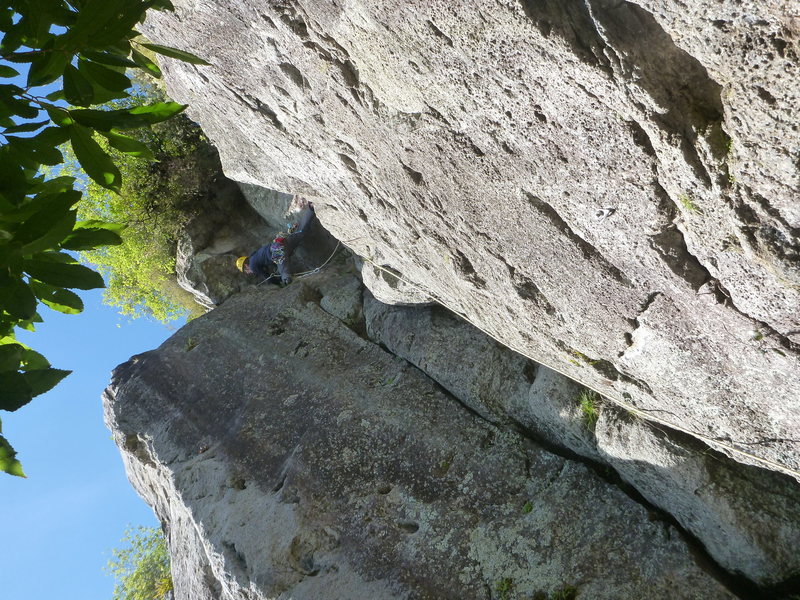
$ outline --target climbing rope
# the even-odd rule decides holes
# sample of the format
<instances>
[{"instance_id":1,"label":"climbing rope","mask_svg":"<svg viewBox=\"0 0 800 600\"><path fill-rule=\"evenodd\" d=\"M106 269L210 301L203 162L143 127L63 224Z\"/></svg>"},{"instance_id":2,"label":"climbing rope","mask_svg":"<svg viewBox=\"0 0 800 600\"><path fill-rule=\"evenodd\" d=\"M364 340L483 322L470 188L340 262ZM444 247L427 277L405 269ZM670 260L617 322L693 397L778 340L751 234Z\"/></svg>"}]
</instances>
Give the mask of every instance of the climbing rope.
<instances>
[{"instance_id":1,"label":"climbing rope","mask_svg":"<svg viewBox=\"0 0 800 600\"><path fill-rule=\"evenodd\" d=\"M656 423L686 434L703 441L712 447L719 447L800 479L800 471L778 462L745 451L726 443L690 430L640 409L620 398L609 395L607 391L602 391L590 385L582 384L624 410L651 423ZM505 341L501 340L496 336L471 320L464 314L419 285L375 263L367 257L362 256L347 245L350 250L377 269L390 275L398 280L415 288L423 294L459 316L476 328L502 345L508 347L519 354L568 378L573 379L558 367L532 357L524 351Z\"/></svg>"},{"instance_id":2,"label":"climbing rope","mask_svg":"<svg viewBox=\"0 0 800 600\"><path fill-rule=\"evenodd\" d=\"M316 268L312 270L299 273L292 275L292 277L297 278L308 276L316 273L322 270L333 258L342 244L339 240L337 244L333 251L327 260L323 264Z\"/></svg>"}]
</instances>

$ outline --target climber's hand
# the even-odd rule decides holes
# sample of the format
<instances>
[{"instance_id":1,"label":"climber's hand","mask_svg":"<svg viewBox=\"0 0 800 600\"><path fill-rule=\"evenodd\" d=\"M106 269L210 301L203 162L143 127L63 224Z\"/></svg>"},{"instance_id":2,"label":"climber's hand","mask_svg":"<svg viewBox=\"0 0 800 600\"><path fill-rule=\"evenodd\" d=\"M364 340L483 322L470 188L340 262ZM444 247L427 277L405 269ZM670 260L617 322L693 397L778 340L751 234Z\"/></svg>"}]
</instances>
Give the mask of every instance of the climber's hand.
<instances>
[{"instance_id":1,"label":"climber's hand","mask_svg":"<svg viewBox=\"0 0 800 600\"><path fill-rule=\"evenodd\" d=\"M281 276L281 284L285 286L291 283L292 279L291 278L288 274L285 274Z\"/></svg>"}]
</instances>

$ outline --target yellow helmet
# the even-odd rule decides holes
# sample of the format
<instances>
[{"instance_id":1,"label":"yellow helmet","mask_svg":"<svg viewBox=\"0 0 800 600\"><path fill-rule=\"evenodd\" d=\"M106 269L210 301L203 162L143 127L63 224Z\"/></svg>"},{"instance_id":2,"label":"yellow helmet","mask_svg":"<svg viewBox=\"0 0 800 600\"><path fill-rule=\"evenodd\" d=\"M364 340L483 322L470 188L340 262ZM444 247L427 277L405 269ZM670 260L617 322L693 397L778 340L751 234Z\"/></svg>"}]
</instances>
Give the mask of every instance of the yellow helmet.
<instances>
[{"instance_id":1,"label":"yellow helmet","mask_svg":"<svg viewBox=\"0 0 800 600\"><path fill-rule=\"evenodd\" d=\"M244 264L248 257L246 256L240 256L236 261L236 265L237 269L241 272L243 272Z\"/></svg>"}]
</instances>

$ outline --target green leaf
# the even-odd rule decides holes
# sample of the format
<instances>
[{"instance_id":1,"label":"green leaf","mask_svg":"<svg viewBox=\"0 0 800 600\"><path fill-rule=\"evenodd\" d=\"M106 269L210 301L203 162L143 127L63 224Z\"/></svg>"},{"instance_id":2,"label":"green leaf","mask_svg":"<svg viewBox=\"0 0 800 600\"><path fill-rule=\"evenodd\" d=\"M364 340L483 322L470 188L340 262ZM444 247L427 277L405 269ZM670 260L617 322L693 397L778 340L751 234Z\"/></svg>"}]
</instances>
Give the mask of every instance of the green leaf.
<instances>
[{"instance_id":1,"label":"green leaf","mask_svg":"<svg viewBox=\"0 0 800 600\"><path fill-rule=\"evenodd\" d=\"M108 90L117 92L121 92L132 86L130 79L124 74L112 69L96 63L84 59L78 60L78 70L86 79Z\"/></svg>"},{"instance_id":2,"label":"green leaf","mask_svg":"<svg viewBox=\"0 0 800 600\"><path fill-rule=\"evenodd\" d=\"M50 249L55 248L71 235L75 223L77 211L60 212L55 215L36 215L34 219L24 222L26 234L35 227L42 232L40 236L29 241L22 246L21 251L22 255L32 255Z\"/></svg>"},{"instance_id":3,"label":"green leaf","mask_svg":"<svg viewBox=\"0 0 800 600\"><path fill-rule=\"evenodd\" d=\"M25 348L22 361L26 370L42 369L51 367L50 362L41 354L38 352L29 348Z\"/></svg>"},{"instance_id":4,"label":"green leaf","mask_svg":"<svg viewBox=\"0 0 800 600\"><path fill-rule=\"evenodd\" d=\"M78 264L71 264L51 262L46 260L30 259L23 259L23 268L30 276L38 280L58 287L84 289L82 290L101 288L105 286L101 275L85 266Z\"/></svg>"},{"instance_id":5,"label":"green leaf","mask_svg":"<svg viewBox=\"0 0 800 600\"><path fill-rule=\"evenodd\" d=\"M128 91L112 91L105 88L94 82L92 82L94 97L94 104L99 105L107 104L114 100L124 99L130 97Z\"/></svg>"},{"instance_id":6,"label":"green leaf","mask_svg":"<svg viewBox=\"0 0 800 600\"><path fill-rule=\"evenodd\" d=\"M40 48L53 41L53 36L50 32L50 7L52 3L46 3L35 0L26 0L19 11L21 18L18 24L23 28L25 45L32 48Z\"/></svg>"},{"instance_id":7,"label":"green leaf","mask_svg":"<svg viewBox=\"0 0 800 600\"><path fill-rule=\"evenodd\" d=\"M18 204L24 197L29 186L28 182L23 169L19 162L11 156L10 147L6 146L0 150L0 194L8 201L14 205Z\"/></svg>"},{"instance_id":8,"label":"green leaf","mask_svg":"<svg viewBox=\"0 0 800 600\"><path fill-rule=\"evenodd\" d=\"M0 371L17 371L20 365L25 348L19 344L5 344L0 346Z\"/></svg>"},{"instance_id":9,"label":"green leaf","mask_svg":"<svg viewBox=\"0 0 800 600\"><path fill-rule=\"evenodd\" d=\"M75 120L69 111L63 109L55 106L46 106L45 109L53 123L54 123L60 127L66 127L74 124Z\"/></svg>"},{"instance_id":10,"label":"green leaf","mask_svg":"<svg viewBox=\"0 0 800 600\"><path fill-rule=\"evenodd\" d=\"M17 322L17 326L18 328L32 332L35 332L36 330L32 320L28 319L29 320L22 320Z\"/></svg>"},{"instance_id":11,"label":"green leaf","mask_svg":"<svg viewBox=\"0 0 800 600\"><path fill-rule=\"evenodd\" d=\"M200 58L189 52L161 45L149 43L141 43L141 45L157 53L189 63L201 65L210 65L212 64Z\"/></svg>"},{"instance_id":12,"label":"green leaf","mask_svg":"<svg viewBox=\"0 0 800 600\"><path fill-rule=\"evenodd\" d=\"M64 213L80 200L82 193L76 190L69 189L63 192L55 188L48 191L44 191L45 186L39 186L44 190L37 194L35 198L25 200L27 201L14 211L6 214L5 219L11 223L21 223L29 219L35 214L39 212L57 212ZM21 235L18 228L16 236L22 235L23 243L30 242L37 237L24 232ZM33 228L33 224L29 227Z\"/></svg>"},{"instance_id":13,"label":"green leaf","mask_svg":"<svg viewBox=\"0 0 800 600\"><path fill-rule=\"evenodd\" d=\"M166 120L183 111L189 105L183 105L176 102L160 102L149 105L139 106L129 110L130 114L146 120L148 124L155 124Z\"/></svg>"},{"instance_id":14,"label":"green leaf","mask_svg":"<svg viewBox=\"0 0 800 600\"><path fill-rule=\"evenodd\" d=\"M17 454L6 438L0 435L0 470L9 474L25 478L26 476L23 471L21 463L15 458Z\"/></svg>"},{"instance_id":15,"label":"green leaf","mask_svg":"<svg viewBox=\"0 0 800 600\"><path fill-rule=\"evenodd\" d=\"M68 28L73 27L77 19L77 15L65 6L58 3L51 3L46 1L45 5L49 7L52 11L49 16L53 24ZM75 5L81 4L80 2L76 2Z\"/></svg>"},{"instance_id":16,"label":"green leaf","mask_svg":"<svg viewBox=\"0 0 800 600\"><path fill-rule=\"evenodd\" d=\"M30 387L32 396L37 396L46 392L53 388L64 378L73 371L51 368L44 369L35 369L24 372L23 376Z\"/></svg>"},{"instance_id":17,"label":"green leaf","mask_svg":"<svg viewBox=\"0 0 800 600\"><path fill-rule=\"evenodd\" d=\"M145 55L135 49L132 49L131 54L133 61L142 69L148 72L156 78L161 78L162 73L158 65Z\"/></svg>"},{"instance_id":18,"label":"green leaf","mask_svg":"<svg viewBox=\"0 0 800 600\"><path fill-rule=\"evenodd\" d=\"M53 146L58 146L68 141L70 138L69 130L64 127L48 127L37 134L33 138L38 142Z\"/></svg>"},{"instance_id":19,"label":"green leaf","mask_svg":"<svg viewBox=\"0 0 800 600\"><path fill-rule=\"evenodd\" d=\"M41 283L41 282L32 281L31 286L36 296L46 305L52 309L67 314L77 314L83 311L84 307L83 302L79 296L70 290Z\"/></svg>"},{"instance_id":20,"label":"green leaf","mask_svg":"<svg viewBox=\"0 0 800 600\"><path fill-rule=\"evenodd\" d=\"M0 77L5 78L10 78L17 77L20 75L18 71L11 67L7 65L0 65Z\"/></svg>"},{"instance_id":21,"label":"green leaf","mask_svg":"<svg viewBox=\"0 0 800 600\"><path fill-rule=\"evenodd\" d=\"M17 50L22 43L23 34L21 28L17 26L12 26L3 30L5 34L0 42L0 55L7 57L13 52Z\"/></svg>"},{"instance_id":22,"label":"green leaf","mask_svg":"<svg viewBox=\"0 0 800 600\"><path fill-rule=\"evenodd\" d=\"M83 109L81 110L76 110L71 113L76 121L84 126L93 128L101 132L105 131L109 131L113 128L123 129L127 129L139 127L146 125L141 120L131 117L128 109L116 110L107 110Z\"/></svg>"},{"instance_id":23,"label":"green leaf","mask_svg":"<svg viewBox=\"0 0 800 600\"><path fill-rule=\"evenodd\" d=\"M48 100L53 102L66 99L63 89L59 89L46 95L45 98Z\"/></svg>"},{"instance_id":24,"label":"green leaf","mask_svg":"<svg viewBox=\"0 0 800 600\"><path fill-rule=\"evenodd\" d=\"M35 260L40 260L51 263L72 264L78 264L78 261L71 255L65 252L57 251L45 251L37 254L32 258Z\"/></svg>"},{"instance_id":25,"label":"green leaf","mask_svg":"<svg viewBox=\"0 0 800 600\"><path fill-rule=\"evenodd\" d=\"M17 85L13 84L0 84L0 98L7 102L12 100L16 97L20 96L24 94L24 90Z\"/></svg>"},{"instance_id":26,"label":"green leaf","mask_svg":"<svg viewBox=\"0 0 800 600\"><path fill-rule=\"evenodd\" d=\"M121 174L109 156L102 149L92 137L90 130L80 125L74 125L70 127L72 148L81 166L90 177L101 186L119 193L121 182ZM75 115L84 111L75 111Z\"/></svg>"},{"instance_id":27,"label":"green leaf","mask_svg":"<svg viewBox=\"0 0 800 600\"><path fill-rule=\"evenodd\" d=\"M71 58L70 54L62 50L54 48L53 40L50 40L33 59L28 73L27 84L28 88L47 84L52 82L60 77Z\"/></svg>"},{"instance_id":28,"label":"green leaf","mask_svg":"<svg viewBox=\"0 0 800 600\"><path fill-rule=\"evenodd\" d=\"M63 161L63 156L57 148L45 143L42 143L35 138L23 138L12 136L5 136L13 149L21 154L26 158L37 164L42 164L51 166L60 165Z\"/></svg>"},{"instance_id":29,"label":"green leaf","mask_svg":"<svg viewBox=\"0 0 800 600\"><path fill-rule=\"evenodd\" d=\"M78 123L95 129L102 132L117 129L125 130L138 128L164 121L184 110L187 106L172 102L159 102L153 104L127 109L105 111L92 109L82 109L74 110L70 113Z\"/></svg>"},{"instance_id":30,"label":"green leaf","mask_svg":"<svg viewBox=\"0 0 800 600\"><path fill-rule=\"evenodd\" d=\"M35 131L48 124L50 120L46 120L42 121L35 122L29 123L25 123L6 128L3 134L12 134Z\"/></svg>"},{"instance_id":31,"label":"green leaf","mask_svg":"<svg viewBox=\"0 0 800 600\"><path fill-rule=\"evenodd\" d=\"M38 186L36 191L42 195L46 194L49 195L67 192L74 192L73 187L76 180L74 177L68 176L60 176L44 181ZM65 132L66 136L65 141L69 138L69 131L62 128L55 128ZM79 195L76 202L80 199Z\"/></svg>"},{"instance_id":32,"label":"green leaf","mask_svg":"<svg viewBox=\"0 0 800 600\"><path fill-rule=\"evenodd\" d=\"M91 229L105 229L119 234L126 229L126 225L122 224L93 219L91 220L86 220L78 221L76 225L80 228Z\"/></svg>"},{"instance_id":33,"label":"green leaf","mask_svg":"<svg viewBox=\"0 0 800 600\"><path fill-rule=\"evenodd\" d=\"M115 44L126 35L143 16L150 3L137 0L88 0L81 8L78 20L73 28L73 32L82 37L81 42L85 42L89 47L101 49Z\"/></svg>"},{"instance_id":34,"label":"green leaf","mask_svg":"<svg viewBox=\"0 0 800 600\"><path fill-rule=\"evenodd\" d=\"M38 117L39 113L39 108L31 105L29 101L21 97L24 92L18 86L3 84L0 87L0 104L11 114L18 115L25 119L33 119Z\"/></svg>"},{"instance_id":35,"label":"green leaf","mask_svg":"<svg viewBox=\"0 0 800 600\"><path fill-rule=\"evenodd\" d=\"M67 34L75 47L82 48L88 45L95 47L102 47L110 44L106 42L92 43L111 25L119 13L125 9L125 4L120 0L87 0L78 4L79 14L74 24Z\"/></svg>"},{"instance_id":36,"label":"green leaf","mask_svg":"<svg viewBox=\"0 0 800 600\"><path fill-rule=\"evenodd\" d=\"M0 372L0 390L2 390L2 394L0 394L0 410L14 411L30 402L33 396L31 386L23 375L23 374L16 371L10 371L8 372Z\"/></svg>"},{"instance_id":37,"label":"green leaf","mask_svg":"<svg viewBox=\"0 0 800 600\"><path fill-rule=\"evenodd\" d=\"M91 84L80 71L71 65L68 65L65 70L63 80L64 90L64 97L70 104L78 106L88 106L92 104L94 100L94 91Z\"/></svg>"},{"instance_id":38,"label":"green leaf","mask_svg":"<svg viewBox=\"0 0 800 600\"><path fill-rule=\"evenodd\" d=\"M121 237L116 233L107 229L97 228L78 228L68 237L61 243L62 248L70 250L79 251L91 250L101 246L118 245L122 243Z\"/></svg>"},{"instance_id":39,"label":"green leaf","mask_svg":"<svg viewBox=\"0 0 800 600\"><path fill-rule=\"evenodd\" d=\"M138 67L137 63L125 57L107 52L87 51L82 51L81 55L94 62L105 65L121 67L129 67L134 68Z\"/></svg>"},{"instance_id":40,"label":"green leaf","mask_svg":"<svg viewBox=\"0 0 800 600\"><path fill-rule=\"evenodd\" d=\"M20 278L12 276L6 276L2 282L2 286L0 286L0 306L13 317L24 320L29 319L36 313L36 299L30 287Z\"/></svg>"},{"instance_id":41,"label":"green leaf","mask_svg":"<svg viewBox=\"0 0 800 600\"><path fill-rule=\"evenodd\" d=\"M100 132L109 142L112 147L122 152L133 156L151 160L155 158L151 150L143 143L131 137L122 135L114 132Z\"/></svg>"}]
</instances>

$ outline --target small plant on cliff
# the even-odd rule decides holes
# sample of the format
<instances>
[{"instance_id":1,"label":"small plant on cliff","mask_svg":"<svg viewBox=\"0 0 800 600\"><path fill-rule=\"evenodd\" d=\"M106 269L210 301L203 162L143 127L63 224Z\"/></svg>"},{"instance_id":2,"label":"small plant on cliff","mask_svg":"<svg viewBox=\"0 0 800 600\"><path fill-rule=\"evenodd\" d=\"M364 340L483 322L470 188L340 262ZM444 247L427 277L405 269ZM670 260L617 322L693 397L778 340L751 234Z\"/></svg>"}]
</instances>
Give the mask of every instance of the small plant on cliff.
<instances>
[{"instance_id":1,"label":"small plant on cliff","mask_svg":"<svg viewBox=\"0 0 800 600\"><path fill-rule=\"evenodd\" d=\"M566 585L553 591L550 596L550 600L576 600L577 596L577 590L574 586Z\"/></svg>"},{"instance_id":2,"label":"small plant on cliff","mask_svg":"<svg viewBox=\"0 0 800 600\"><path fill-rule=\"evenodd\" d=\"M689 212L696 213L700 211L699 207L697 205L688 194L680 194L679 197L679 201L682 206L685 210Z\"/></svg>"},{"instance_id":3,"label":"small plant on cliff","mask_svg":"<svg viewBox=\"0 0 800 600\"><path fill-rule=\"evenodd\" d=\"M169 557L164 536L158 527L140 527L127 529L123 540L124 548L112 550L112 557L106 568L107 572L115 577L115 586L112 600L162 600L173 587Z\"/></svg>"},{"instance_id":4,"label":"small plant on cliff","mask_svg":"<svg viewBox=\"0 0 800 600\"><path fill-rule=\"evenodd\" d=\"M510 600L511 594L513 587L513 581L511 578L507 577L499 580L495 583L495 590L498 594L498 600Z\"/></svg>"},{"instance_id":5,"label":"small plant on cliff","mask_svg":"<svg viewBox=\"0 0 800 600\"><path fill-rule=\"evenodd\" d=\"M577 399L584 423L589 430L593 431L599 416L599 407L600 395L591 390L585 389L578 394Z\"/></svg>"}]
</instances>

